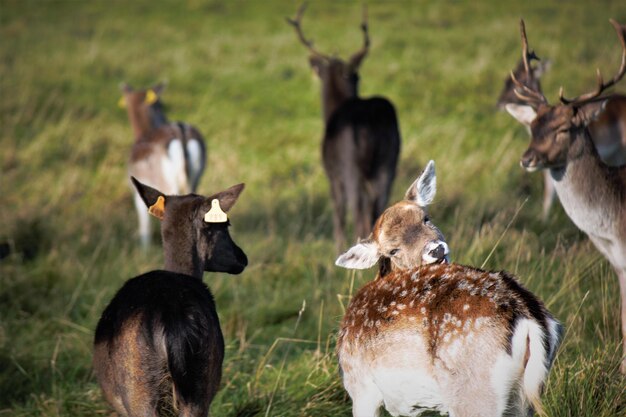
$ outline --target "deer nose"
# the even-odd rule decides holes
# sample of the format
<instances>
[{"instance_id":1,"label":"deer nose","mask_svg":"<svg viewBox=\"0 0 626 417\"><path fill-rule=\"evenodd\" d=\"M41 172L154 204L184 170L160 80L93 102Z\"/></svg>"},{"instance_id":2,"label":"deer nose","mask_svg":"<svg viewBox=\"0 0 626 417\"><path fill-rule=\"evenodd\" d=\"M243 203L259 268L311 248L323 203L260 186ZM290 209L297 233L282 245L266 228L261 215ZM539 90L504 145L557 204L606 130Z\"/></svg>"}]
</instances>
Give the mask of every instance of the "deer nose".
<instances>
[{"instance_id":1,"label":"deer nose","mask_svg":"<svg viewBox=\"0 0 626 417\"><path fill-rule=\"evenodd\" d=\"M537 161L535 156L533 152L529 151L526 151L523 155L520 161L520 164L522 168L529 172L532 172L537 170L538 169L537 165Z\"/></svg>"},{"instance_id":2,"label":"deer nose","mask_svg":"<svg viewBox=\"0 0 626 417\"><path fill-rule=\"evenodd\" d=\"M441 259L443 258L445 254L445 250L443 246L444 245L438 245L436 248L432 249L429 253L430 256L437 259Z\"/></svg>"},{"instance_id":3,"label":"deer nose","mask_svg":"<svg viewBox=\"0 0 626 417\"><path fill-rule=\"evenodd\" d=\"M439 241L433 241L427 244L422 256L422 260L423 260L425 264L435 263L442 262L449 262L449 248L447 244L443 241L437 240Z\"/></svg>"}]
</instances>

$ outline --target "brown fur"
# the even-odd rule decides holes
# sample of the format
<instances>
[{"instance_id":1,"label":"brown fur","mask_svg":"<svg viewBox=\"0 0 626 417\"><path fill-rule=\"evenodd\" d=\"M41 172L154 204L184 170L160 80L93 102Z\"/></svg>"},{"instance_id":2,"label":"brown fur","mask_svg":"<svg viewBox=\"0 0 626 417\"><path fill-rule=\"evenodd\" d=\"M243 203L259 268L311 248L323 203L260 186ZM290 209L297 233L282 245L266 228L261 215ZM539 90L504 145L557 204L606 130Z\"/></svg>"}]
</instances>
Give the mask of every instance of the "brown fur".
<instances>
[{"instance_id":1,"label":"brown fur","mask_svg":"<svg viewBox=\"0 0 626 417\"><path fill-rule=\"evenodd\" d=\"M412 270L394 272L381 279L374 280L361 289L353 298L342 321L338 339L338 350L345 344L358 347L372 343L379 333L409 327L418 327L429 335L432 354L436 353L437 348L446 337L449 342L469 329L478 318L487 318L497 326L503 326L511 332L516 317L533 317L531 307L534 297L511 286L506 275L501 272L488 272L478 269L456 264L436 264L423 266ZM546 310L539 304L541 312Z\"/></svg>"},{"instance_id":2,"label":"brown fur","mask_svg":"<svg viewBox=\"0 0 626 417\"><path fill-rule=\"evenodd\" d=\"M126 410L134 410L137 416L157 416L157 397L153 394L158 391L167 370L164 354L155 355L142 334L141 316L135 316L133 319L126 321L119 333L119 337L110 344L95 344L93 364L95 373L99 376L99 381L106 399L122 417L126 415ZM146 368L145 364L150 364L150 368Z\"/></svg>"},{"instance_id":3,"label":"brown fur","mask_svg":"<svg viewBox=\"0 0 626 417\"><path fill-rule=\"evenodd\" d=\"M371 238L378 243L381 254L390 259L390 263L385 266L385 272L413 268L420 265L424 249L429 242L445 239L442 234L430 221L426 221L428 217L426 210L415 203L407 200L403 200L386 209L376 221ZM392 251L399 249L398 253L392 255ZM387 274L381 273L381 277Z\"/></svg>"}]
</instances>

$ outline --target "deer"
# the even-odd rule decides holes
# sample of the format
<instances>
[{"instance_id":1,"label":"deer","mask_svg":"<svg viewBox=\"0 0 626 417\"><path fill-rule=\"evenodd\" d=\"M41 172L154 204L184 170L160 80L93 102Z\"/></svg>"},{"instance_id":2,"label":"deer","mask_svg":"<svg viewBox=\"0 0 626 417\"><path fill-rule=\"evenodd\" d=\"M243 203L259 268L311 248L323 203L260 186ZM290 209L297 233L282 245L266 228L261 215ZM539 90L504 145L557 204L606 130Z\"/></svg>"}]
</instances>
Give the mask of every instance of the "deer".
<instances>
[{"instance_id":1,"label":"deer","mask_svg":"<svg viewBox=\"0 0 626 417\"><path fill-rule=\"evenodd\" d=\"M145 416L158 417L160 411L176 409L181 417L206 417L212 400L219 388L224 354L224 341L212 293L202 281L203 271L240 274L247 265L247 256L232 239L229 233L230 222L226 213L233 207L245 185L239 184L208 197L192 194L177 196L165 194L132 178L132 182L150 214L161 220L165 269L148 272L128 280L119 290L105 309L96 327L94 341L93 368L105 398L121 417Z\"/></svg>"},{"instance_id":2,"label":"deer","mask_svg":"<svg viewBox=\"0 0 626 417\"><path fill-rule=\"evenodd\" d=\"M607 97L607 103L604 112L588 126L591 137L602 160L609 165L618 166L626 163L626 96L619 94L613 94ZM528 70L526 72L526 62L521 58L512 75L521 83L534 90L541 92L540 78L550 67L552 63L548 60L541 61L534 52L527 58ZM497 103L498 109L506 109L509 113L515 112L518 106L526 104L515 94L515 84L510 74L506 79ZM556 194L548 169L543 170L544 183L542 209L542 221L547 222ZM537 61L536 66L532 65L533 60Z\"/></svg>"},{"instance_id":3,"label":"deer","mask_svg":"<svg viewBox=\"0 0 626 417\"><path fill-rule=\"evenodd\" d=\"M626 27L611 18L610 22L616 31L622 47L621 65L615 76L605 83L599 69L597 71L597 86L594 90L571 99L565 98L562 86L559 93L560 103L550 105L542 92L531 88L517 81L515 92L525 103L510 112L518 121L529 127L531 134L530 144L522 156L520 164L527 172L548 169L556 192L566 213L576 227L586 234L599 252L608 260L618 277L621 297L621 324L623 355L620 365L620 371L626 375L626 164L616 167L607 165L602 159L593 141L589 126L606 111L611 96L602 95L606 90L620 81L626 72ZM522 19L520 23L523 56L526 60L529 55L525 25Z\"/></svg>"},{"instance_id":4,"label":"deer","mask_svg":"<svg viewBox=\"0 0 626 417\"><path fill-rule=\"evenodd\" d=\"M134 134L134 139L128 164L129 175L133 176L148 185L156 188L167 194L184 194L196 191L205 166L206 156L206 147L204 138L197 128L185 122L169 122L165 114L161 96L165 86L162 82L148 89L142 90L135 90L125 82L121 87L123 95L119 102L120 107L126 108ZM134 204L139 218L139 235L142 247L147 248L151 243L151 231L150 218L144 207L144 203L133 186Z\"/></svg>"},{"instance_id":5,"label":"deer","mask_svg":"<svg viewBox=\"0 0 626 417\"><path fill-rule=\"evenodd\" d=\"M439 230L431 223L427 209L437 192L433 161L407 191L403 200L386 209L377 220L371 235L337 258L336 265L351 269L366 269L379 264L377 276L358 291L350 301L340 325L337 340L337 353L344 386L352 400L352 412L355 417L379 417L382 405L391 415L418 416L428 412L447 413L454 417L529 416L534 411L542 412L541 393L561 340L563 328L536 296L526 289L510 273L489 271L450 262L448 249Z\"/></svg>"},{"instance_id":6,"label":"deer","mask_svg":"<svg viewBox=\"0 0 626 417\"><path fill-rule=\"evenodd\" d=\"M287 18L287 22L294 28L299 40L310 51L309 64L321 82L322 113L325 126L322 142L322 156L324 169L330 184L330 192L333 205L333 233L337 254L345 248L346 211L351 211L353 220L355 236L364 238L369 234L375 220L386 207L396 172L401 140L395 108L389 100L379 96L360 98L358 93L359 77L358 71L369 51L370 43L366 9L364 9L361 27L364 40L363 46L346 61L338 57L321 53L313 46L313 42L305 37L301 24L306 5L302 4L294 19Z\"/></svg>"}]
</instances>

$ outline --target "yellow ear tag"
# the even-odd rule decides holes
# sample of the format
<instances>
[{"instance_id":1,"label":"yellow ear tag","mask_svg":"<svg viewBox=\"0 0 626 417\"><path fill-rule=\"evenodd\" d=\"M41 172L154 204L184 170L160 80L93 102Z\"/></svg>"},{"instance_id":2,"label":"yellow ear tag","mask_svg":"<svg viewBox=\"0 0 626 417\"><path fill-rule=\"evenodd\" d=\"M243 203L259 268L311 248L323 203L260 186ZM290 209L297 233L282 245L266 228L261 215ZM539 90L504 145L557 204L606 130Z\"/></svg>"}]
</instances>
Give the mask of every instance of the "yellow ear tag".
<instances>
[{"instance_id":1,"label":"yellow ear tag","mask_svg":"<svg viewBox=\"0 0 626 417\"><path fill-rule=\"evenodd\" d=\"M121 96L117 104L119 108L126 108L126 101L125 96Z\"/></svg>"},{"instance_id":2,"label":"yellow ear tag","mask_svg":"<svg viewBox=\"0 0 626 417\"><path fill-rule=\"evenodd\" d=\"M151 105L155 103L158 99L158 95L152 89L148 89L150 90L147 90L146 95L144 100L146 104Z\"/></svg>"},{"instance_id":3,"label":"yellow ear tag","mask_svg":"<svg viewBox=\"0 0 626 417\"><path fill-rule=\"evenodd\" d=\"M156 202L156 203L149 207L148 212L152 215L160 219L161 220L164 218L165 208L164 206L165 200L163 196L159 196Z\"/></svg>"},{"instance_id":4,"label":"yellow ear tag","mask_svg":"<svg viewBox=\"0 0 626 417\"><path fill-rule=\"evenodd\" d=\"M218 199L213 199L211 203L211 209L206 213L204 217L204 221L208 223L224 223L228 221L227 214L221 210L220 204Z\"/></svg>"}]
</instances>

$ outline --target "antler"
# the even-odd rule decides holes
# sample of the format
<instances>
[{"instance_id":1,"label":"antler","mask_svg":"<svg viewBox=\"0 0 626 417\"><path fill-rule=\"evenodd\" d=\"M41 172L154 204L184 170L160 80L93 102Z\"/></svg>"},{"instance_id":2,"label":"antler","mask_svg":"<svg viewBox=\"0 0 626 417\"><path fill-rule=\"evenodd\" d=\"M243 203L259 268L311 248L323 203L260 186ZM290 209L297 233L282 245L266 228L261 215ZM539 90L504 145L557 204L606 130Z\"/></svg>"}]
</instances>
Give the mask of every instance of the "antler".
<instances>
[{"instance_id":1,"label":"antler","mask_svg":"<svg viewBox=\"0 0 626 417\"><path fill-rule=\"evenodd\" d=\"M363 33L364 39L364 43L361 49L354 54L350 59L351 66L355 69L359 66L364 57L366 56L369 51L370 43L368 28L368 19L367 8L365 4L363 6L363 17L361 25L361 29Z\"/></svg>"},{"instance_id":2,"label":"antler","mask_svg":"<svg viewBox=\"0 0 626 417\"><path fill-rule=\"evenodd\" d=\"M521 99L528 102L537 104L540 103L547 103L547 100L544 95L540 91L532 89L520 82L515 76L513 71L511 71L511 78L515 85L514 93ZM528 42L526 33L524 20L520 18L520 29L522 44L522 58L525 70L529 80L532 76L530 62L533 59L539 60L538 56L536 55L534 51L529 51L528 46Z\"/></svg>"},{"instance_id":3,"label":"antler","mask_svg":"<svg viewBox=\"0 0 626 417\"><path fill-rule=\"evenodd\" d=\"M599 67L597 70L597 87L595 91L581 95L573 99L566 99L563 95L563 87L560 88L559 95L560 101L564 104L581 104L596 98L600 96L603 91L619 82L626 72L626 25L621 25L613 19L609 19L610 23L615 29L622 45L622 58L620 67L617 74L608 82L604 83Z\"/></svg>"},{"instance_id":4,"label":"antler","mask_svg":"<svg viewBox=\"0 0 626 417\"><path fill-rule=\"evenodd\" d=\"M301 20L307 5L304 2L300 7L294 19L286 18L287 23L293 26L301 42L308 48L310 52L322 58L329 59L329 57L321 53L314 48L312 40L307 40L304 35L302 31L301 24Z\"/></svg>"}]
</instances>

